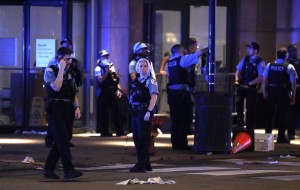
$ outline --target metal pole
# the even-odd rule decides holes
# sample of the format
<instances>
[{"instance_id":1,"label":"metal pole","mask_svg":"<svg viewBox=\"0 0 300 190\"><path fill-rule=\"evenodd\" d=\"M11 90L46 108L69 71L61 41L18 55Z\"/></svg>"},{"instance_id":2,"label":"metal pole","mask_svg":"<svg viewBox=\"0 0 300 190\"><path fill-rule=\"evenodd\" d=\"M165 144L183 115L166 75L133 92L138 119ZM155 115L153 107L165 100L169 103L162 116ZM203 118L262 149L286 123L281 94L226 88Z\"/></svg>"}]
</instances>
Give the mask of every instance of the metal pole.
<instances>
[{"instance_id":1,"label":"metal pole","mask_svg":"<svg viewBox=\"0 0 300 190\"><path fill-rule=\"evenodd\" d=\"M209 0L209 56L208 75L208 91L210 92L214 92L215 90L215 38L216 14L216 4L217 0Z\"/></svg>"}]
</instances>

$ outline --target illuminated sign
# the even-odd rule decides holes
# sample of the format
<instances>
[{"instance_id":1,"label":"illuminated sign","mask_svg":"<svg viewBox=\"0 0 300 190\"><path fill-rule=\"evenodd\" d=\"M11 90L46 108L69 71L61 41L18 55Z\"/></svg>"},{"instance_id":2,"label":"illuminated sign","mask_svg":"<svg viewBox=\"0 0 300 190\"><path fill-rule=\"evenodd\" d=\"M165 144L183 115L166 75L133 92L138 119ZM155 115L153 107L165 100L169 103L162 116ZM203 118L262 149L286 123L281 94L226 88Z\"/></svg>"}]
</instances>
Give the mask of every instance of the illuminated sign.
<instances>
[{"instance_id":1,"label":"illuminated sign","mask_svg":"<svg viewBox=\"0 0 300 190\"><path fill-rule=\"evenodd\" d=\"M56 50L55 43L56 45L56 40L54 39L36 39L36 67L47 67L48 64L50 60L54 57L55 57Z\"/></svg>"}]
</instances>

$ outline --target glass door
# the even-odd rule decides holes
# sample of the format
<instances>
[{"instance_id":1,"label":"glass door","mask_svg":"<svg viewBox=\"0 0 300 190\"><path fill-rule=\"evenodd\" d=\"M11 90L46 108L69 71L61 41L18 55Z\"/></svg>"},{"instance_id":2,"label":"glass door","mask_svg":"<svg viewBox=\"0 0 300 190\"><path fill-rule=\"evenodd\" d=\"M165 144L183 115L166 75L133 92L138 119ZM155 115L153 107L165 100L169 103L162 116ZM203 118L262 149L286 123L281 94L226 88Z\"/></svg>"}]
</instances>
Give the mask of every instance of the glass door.
<instances>
[{"instance_id":1,"label":"glass door","mask_svg":"<svg viewBox=\"0 0 300 190\"><path fill-rule=\"evenodd\" d=\"M37 6L31 5L30 8L30 70L28 79L29 97L29 127L43 126L47 125L45 110L44 97L46 96L44 87L43 83L44 79L44 70L47 66L49 62L55 55L57 50L60 46L61 37L62 33L62 7L46 6Z\"/></svg>"},{"instance_id":2,"label":"glass door","mask_svg":"<svg viewBox=\"0 0 300 190\"><path fill-rule=\"evenodd\" d=\"M159 113L169 113L169 107L167 103L167 95L166 86L168 82L166 74L161 74L160 72L162 61L170 56L171 47L176 44L180 44L188 38L188 22L183 22L188 16L188 4L184 1L174 3L173 1L166 0L164 1L149 1L144 4L144 40L152 45L151 59L154 65L154 69L156 74L157 81L159 85L159 93L160 95L158 101ZM166 70L163 67L162 70Z\"/></svg>"},{"instance_id":3,"label":"glass door","mask_svg":"<svg viewBox=\"0 0 300 190\"><path fill-rule=\"evenodd\" d=\"M157 79L159 86L159 93L160 95L158 101L159 109L159 113L165 113L169 112L169 107L167 103L167 91L166 87L168 82L168 79L164 72L160 72L161 67L163 63L162 62L170 56L171 48L173 45L181 43L181 12L173 10L156 10L155 13L155 48L154 50L155 54L154 58L155 68ZM162 70L165 71L166 67L163 67Z\"/></svg>"},{"instance_id":4,"label":"glass door","mask_svg":"<svg viewBox=\"0 0 300 190\"><path fill-rule=\"evenodd\" d=\"M8 129L14 126L22 126L23 117L22 112L24 102L22 97L24 96L22 79L23 75L22 67L23 63L23 35L22 31L23 25L23 6L17 6L2 5L0 8L0 24L1 22L0 31L0 74L1 78L0 83L0 128L2 129L7 127ZM15 75L19 75L21 80L15 80Z\"/></svg>"}]
</instances>

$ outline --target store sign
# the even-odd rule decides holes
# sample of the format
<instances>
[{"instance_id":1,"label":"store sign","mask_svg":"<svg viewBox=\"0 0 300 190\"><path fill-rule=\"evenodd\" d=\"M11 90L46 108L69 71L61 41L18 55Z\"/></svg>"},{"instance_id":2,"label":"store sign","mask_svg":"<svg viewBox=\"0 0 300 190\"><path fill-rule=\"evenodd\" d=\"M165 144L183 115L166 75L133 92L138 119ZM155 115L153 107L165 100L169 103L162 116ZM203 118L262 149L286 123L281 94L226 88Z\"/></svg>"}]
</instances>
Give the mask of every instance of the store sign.
<instances>
[{"instance_id":1,"label":"store sign","mask_svg":"<svg viewBox=\"0 0 300 190\"><path fill-rule=\"evenodd\" d=\"M50 60L54 57L55 57L56 50L55 43L56 45L56 40L54 39L36 39L36 67L47 67L48 64Z\"/></svg>"}]
</instances>

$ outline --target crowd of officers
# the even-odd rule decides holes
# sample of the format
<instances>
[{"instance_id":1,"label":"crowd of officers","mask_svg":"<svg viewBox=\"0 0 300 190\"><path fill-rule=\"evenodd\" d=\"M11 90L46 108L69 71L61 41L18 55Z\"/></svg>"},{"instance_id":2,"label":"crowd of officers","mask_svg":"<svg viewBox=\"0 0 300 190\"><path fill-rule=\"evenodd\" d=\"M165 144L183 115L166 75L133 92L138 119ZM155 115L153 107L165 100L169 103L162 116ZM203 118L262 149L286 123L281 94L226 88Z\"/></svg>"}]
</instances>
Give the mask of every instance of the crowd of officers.
<instances>
[{"instance_id":1,"label":"crowd of officers","mask_svg":"<svg viewBox=\"0 0 300 190\"><path fill-rule=\"evenodd\" d=\"M300 71L300 63L297 57L297 48L293 45L277 50L277 60L266 65L262 58L258 56L260 48L256 42L252 42L248 46L248 53L237 66L235 81L237 88L236 104L237 112L237 126L242 128L246 125L246 130L253 130L258 122L264 122L266 133L271 133L273 128L279 128L277 143L288 143L290 139L295 138L296 119L299 114L300 104L297 100L300 93L296 93L296 79L299 84L297 73ZM120 80L114 64L109 61L110 54L105 50L99 51L95 69L95 77L98 88L97 95L97 119L96 130L104 137L112 137L109 127L110 117L109 113L112 113L113 121L117 132L115 136L124 136L125 132L120 122L120 115L118 103L121 96L127 99L131 117L130 120L132 133L137 155L137 163L128 171L133 172L141 172L152 171L149 151L152 122L153 116L157 111L158 87L152 62L149 57L150 49L148 44L138 41L133 47L134 58L129 64L129 76L130 82L128 94L120 85ZM44 74L44 82L47 93L46 108L48 119L48 134L46 138L46 145L50 150L45 165L44 178L59 179L59 176L54 173L57 163L61 160L65 179L73 179L81 176L82 172L74 169L70 148L75 146L70 143L74 119L79 119L81 115L77 94L84 75L83 68L79 61L73 57L72 41L66 39L61 42L62 47L58 49L56 57L51 60ZM205 75L205 60L207 53L207 48L198 50L198 44L196 38L190 38L185 48L179 44L172 46L170 55L164 58L161 68L165 68L164 73L168 75L167 93L172 125L171 130L171 137L172 149L183 150L192 149L188 145L187 136L191 131L194 112L194 96L196 72L200 70ZM257 104L258 100L264 101L266 106L259 108L266 111L265 117L257 117ZM289 126L289 139L284 138L286 126ZM244 102L246 98L246 122L244 122ZM202 63L198 64L201 56Z\"/></svg>"},{"instance_id":2,"label":"crowd of officers","mask_svg":"<svg viewBox=\"0 0 300 190\"><path fill-rule=\"evenodd\" d=\"M271 62L266 65L262 58L258 56L260 49L259 43L253 42L247 45L247 53L236 67L235 84L237 86L236 101L237 123L236 128L242 128L246 127L247 130L252 131L256 128L260 127L264 127L266 133L272 133L272 129L278 129L277 143L284 144L289 144L291 140L295 140L295 130L300 113L298 87L299 83L298 76L300 73L300 63L297 54L297 49L295 45L290 45L286 48L280 48L277 52L277 59L273 62ZM244 100L246 100L246 123L244 120ZM288 136L285 135L287 128L288 130Z\"/></svg>"}]
</instances>

